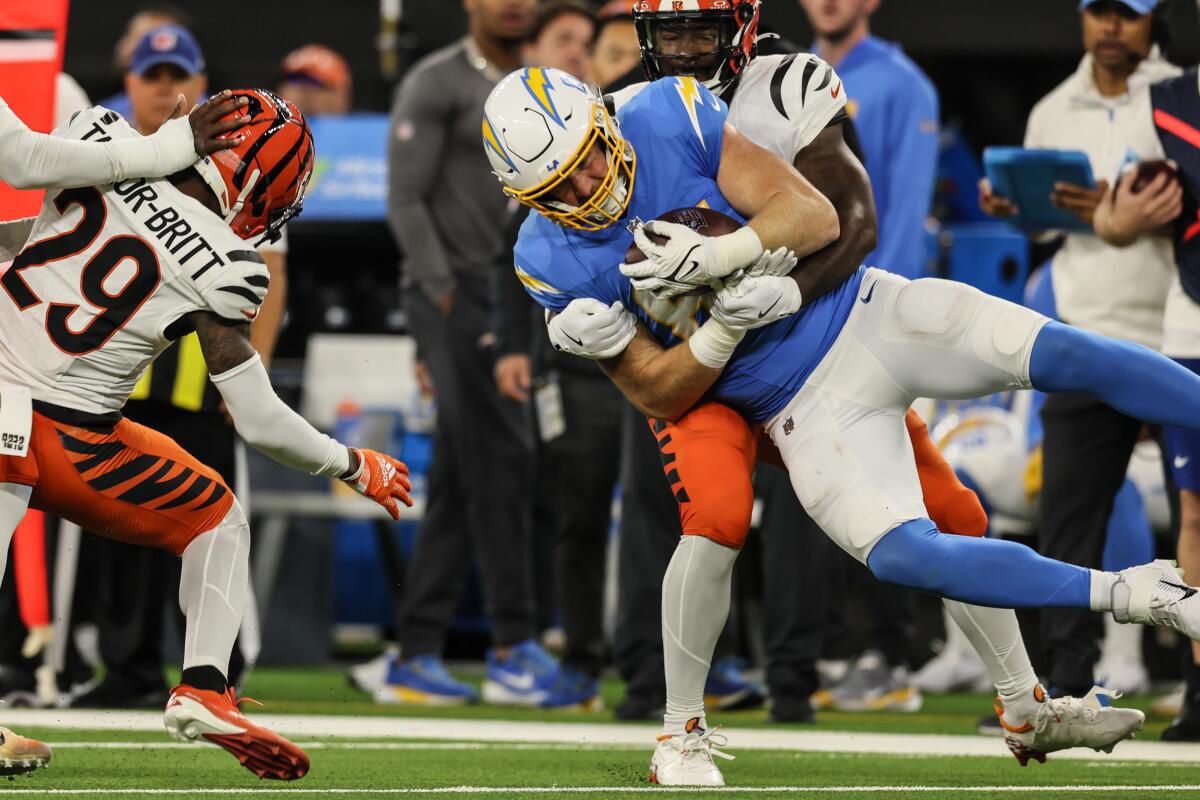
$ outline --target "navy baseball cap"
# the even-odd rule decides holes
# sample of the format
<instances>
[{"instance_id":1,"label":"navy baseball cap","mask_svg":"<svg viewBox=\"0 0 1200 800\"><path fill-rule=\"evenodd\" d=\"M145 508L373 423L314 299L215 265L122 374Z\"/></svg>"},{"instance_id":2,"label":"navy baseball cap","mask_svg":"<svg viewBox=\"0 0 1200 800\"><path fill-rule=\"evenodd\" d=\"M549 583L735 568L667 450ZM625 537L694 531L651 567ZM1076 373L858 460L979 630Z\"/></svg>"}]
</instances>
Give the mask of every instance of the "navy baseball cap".
<instances>
[{"instance_id":1,"label":"navy baseball cap","mask_svg":"<svg viewBox=\"0 0 1200 800\"><path fill-rule=\"evenodd\" d=\"M1117 0L1122 4L1133 10L1140 15L1147 15L1152 13L1159 3L1159 0ZM1081 0L1078 10L1082 11L1100 0Z\"/></svg>"},{"instance_id":2,"label":"navy baseball cap","mask_svg":"<svg viewBox=\"0 0 1200 800\"><path fill-rule=\"evenodd\" d=\"M175 25L162 25L147 32L138 42L134 49L129 68L133 74L140 76L152 67L164 63L175 64L190 76L203 72L205 68L205 61L199 45L193 35L185 28Z\"/></svg>"}]
</instances>

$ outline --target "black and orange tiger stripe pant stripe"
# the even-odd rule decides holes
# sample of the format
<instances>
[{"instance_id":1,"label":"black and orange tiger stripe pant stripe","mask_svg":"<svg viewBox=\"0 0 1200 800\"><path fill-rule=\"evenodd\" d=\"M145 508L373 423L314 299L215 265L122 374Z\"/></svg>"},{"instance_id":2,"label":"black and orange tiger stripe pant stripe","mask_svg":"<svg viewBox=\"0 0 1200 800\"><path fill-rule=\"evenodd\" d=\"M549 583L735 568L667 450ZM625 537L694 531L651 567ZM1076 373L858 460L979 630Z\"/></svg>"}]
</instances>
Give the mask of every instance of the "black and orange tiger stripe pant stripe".
<instances>
[{"instance_id":1,"label":"black and orange tiger stripe pant stripe","mask_svg":"<svg viewBox=\"0 0 1200 800\"><path fill-rule=\"evenodd\" d=\"M667 479L678 505L683 534L703 536L727 547L741 549L749 532L754 498L752 475L757 460L786 469L778 451L759 425L751 425L738 412L722 404L710 401L701 403L675 422L648 419L656 438ZM940 530L960 535L984 536L988 525L986 514L975 493L962 484L929 436L927 426L916 412L909 410L906 420L927 511Z\"/></svg>"},{"instance_id":2,"label":"black and orange tiger stripe pant stripe","mask_svg":"<svg viewBox=\"0 0 1200 800\"><path fill-rule=\"evenodd\" d=\"M85 426L57 421L35 410L29 452L24 458L0 457L0 481L33 486L30 506L72 521L87 530L119 541L161 548L179 556L194 538L215 527L225 517L233 501L232 492L216 472L200 462L167 436L124 418L108 426Z\"/></svg>"}]
</instances>

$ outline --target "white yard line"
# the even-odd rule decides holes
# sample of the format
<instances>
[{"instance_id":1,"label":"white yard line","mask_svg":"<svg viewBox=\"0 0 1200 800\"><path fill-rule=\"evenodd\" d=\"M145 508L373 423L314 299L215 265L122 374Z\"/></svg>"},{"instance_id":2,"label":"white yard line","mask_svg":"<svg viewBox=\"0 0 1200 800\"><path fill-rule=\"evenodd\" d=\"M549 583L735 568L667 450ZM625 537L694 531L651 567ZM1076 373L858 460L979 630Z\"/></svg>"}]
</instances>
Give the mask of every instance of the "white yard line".
<instances>
[{"instance_id":1,"label":"white yard line","mask_svg":"<svg viewBox=\"0 0 1200 800\"><path fill-rule=\"evenodd\" d=\"M616 793L625 794L656 793L698 793L698 787L620 786L569 787L458 786L433 788L334 788L324 789L292 788L231 788L89 789L2 789L4 795L166 795L170 796L299 794L323 796L356 795L441 795L464 794L512 794L516 795ZM788 793L821 794L873 793L882 794L936 793L973 794L1068 792L1083 794L1117 792L1159 793L1200 790L1198 785L1162 785L966 786L782 786L704 787L702 793L739 794Z\"/></svg>"},{"instance_id":2,"label":"white yard line","mask_svg":"<svg viewBox=\"0 0 1200 800\"><path fill-rule=\"evenodd\" d=\"M624 746L651 749L659 729L656 725L538 722L487 720L252 714L254 720L290 737L334 737L379 740L393 739L519 743L543 742L566 746ZM813 730L739 729L735 727L722 729L729 738L728 750L782 750L829 753L864 753L907 756L936 755L1012 757L998 737L970 735L901 734ZM0 722L10 727L37 726L63 730L163 731L162 717L158 712L12 709L0 711ZM1112 761L1171 762L1200 763L1200 748L1184 743L1133 741L1119 744ZM1086 748L1055 753L1050 758L1101 761L1109 759Z\"/></svg>"}]
</instances>

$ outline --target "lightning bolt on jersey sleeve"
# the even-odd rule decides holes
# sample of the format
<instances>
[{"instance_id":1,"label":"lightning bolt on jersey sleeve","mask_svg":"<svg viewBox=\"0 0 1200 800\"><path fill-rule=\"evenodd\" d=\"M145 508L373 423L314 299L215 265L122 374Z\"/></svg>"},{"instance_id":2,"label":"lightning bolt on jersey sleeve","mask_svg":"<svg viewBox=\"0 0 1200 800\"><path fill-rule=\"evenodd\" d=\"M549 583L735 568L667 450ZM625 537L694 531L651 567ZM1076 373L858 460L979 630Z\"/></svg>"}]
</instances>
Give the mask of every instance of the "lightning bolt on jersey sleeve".
<instances>
[{"instance_id":1,"label":"lightning bolt on jersey sleeve","mask_svg":"<svg viewBox=\"0 0 1200 800\"><path fill-rule=\"evenodd\" d=\"M51 136L31 131L0 97L0 178L17 189L40 188L53 189L108 184L131 178L168 176L193 164L197 159L188 117L168 121L152 136L111 140L97 122L108 119L110 123L120 116L99 106L78 114Z\"/></svg>"}]
</instances>

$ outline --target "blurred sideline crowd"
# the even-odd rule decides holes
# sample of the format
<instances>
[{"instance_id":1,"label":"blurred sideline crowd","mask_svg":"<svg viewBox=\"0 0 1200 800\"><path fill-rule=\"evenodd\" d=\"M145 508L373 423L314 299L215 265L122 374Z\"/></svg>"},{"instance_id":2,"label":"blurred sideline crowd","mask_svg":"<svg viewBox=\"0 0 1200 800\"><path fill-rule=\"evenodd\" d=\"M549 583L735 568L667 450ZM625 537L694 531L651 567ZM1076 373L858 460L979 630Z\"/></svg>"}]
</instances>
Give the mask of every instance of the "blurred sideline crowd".
<instances>
[{"instance_id":1,"label":"blurred sideline crowd","mask_svg":"<svg viewBox=\"0 0 1200 800\"><path fill-rule=\"evenodd\" d=\"M483 102L497 81L522 65L552 66L611 92L645 80L632 0L464 0L469 24L461 39L413 64L396 89L389 128L387 223L402 256L403 310L416 345L419 384L438 408L425 509L405 570L389 648L376 660L351 668L353 682L380 702L437 705L478 702L549 708L601 709L600 677L612 667L625 685L617 719L656 719L666 704L660 618L661 579L681 534L679 509L645 419L591 362L557 353L546 338L543 317L514 274L511 249L527 212L500 193L479 143ZM913 592L882 583L831 544L800 507L785 472L759 464L753 534L736 568L734 609L714 658L705 694L710 710L766 707L773 722L810 723L819 709L917 711L924 692L991 689L983 665L948 618L936 657L916 645L920 606ZM963 482L977 491L991 517L990 535L1019 535L1045 555L1087 567L1116 571L1190 546L1200 553L1200 504L1188 473L1164 460L1161 435L1095 401L1074 397L1015 401L1007 395L969 406L931 405L920 409ZM1025 146L1085 150L1098 180L1096 187L1060 185L1051 200L1088 228L1031 243L1039 268L1021 276L1017 295L1046 315L1188 358L1194 337L1164 335L1165 310L1180 287L1168 237L1151 230L1118 247L1090 232L1097 210L1138 131L1129 97L1181 71L1161 57L1170 35L1155 0L1085 0L1080 5L1081 63L1029 116ZM866 261L911 278L939 272L929 223L942 146L937 89L898 45L870 34L870 18L879 0L800 0L816 38L808 43L764 38L759 53L816 52L842 77L878 209L878 246ZM73 617L94 627L96 642L66 649L58 682L73 706L160 707L166 699L162 640L180 570L167 554L84 535ZM135 15L113 52L126 91L95 102L122 113L144 135L157 130L182 92L191 106L208 92L205 55L184 13L160 7ZM193 334L172 347L144 377L125 413L171 436L248 496L245 456L210 384ZM1163 643L1087 612L1056 609L1022 615L1040 633L1035 662L1053 692L1083 697L1095 682L1133 694L1151 688L1144 650ZM309 115L343 115L353 108L351 73L341 55L312 42L281 58L277 91ZM11 580L0 598L0 694L35 693L47 620L19 602ZM467 584L477 578L491 641L481 690L446 667L447 642ZM254 345L268 362L287 313L287 237L265 250L273 289L254 328ZM1200 670L1187 643L1175 641L1188 692L1173 699L1175 738L1200 738ZM1016 209L982 180L970 221L1009 217ZM90 103L76 84L61 76L56 110L60 120ZM257 654L257 636L247 631L231 666L231 683ZM1180 677L1172 654L1157 677ZM1104 113L1114 125L1099 127L1087 112Z\"/></svg>"}]
</instances>

